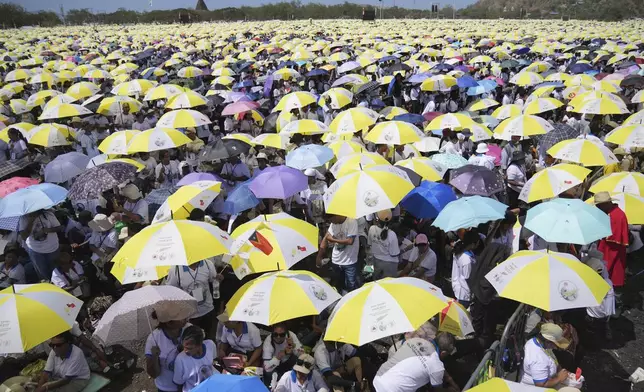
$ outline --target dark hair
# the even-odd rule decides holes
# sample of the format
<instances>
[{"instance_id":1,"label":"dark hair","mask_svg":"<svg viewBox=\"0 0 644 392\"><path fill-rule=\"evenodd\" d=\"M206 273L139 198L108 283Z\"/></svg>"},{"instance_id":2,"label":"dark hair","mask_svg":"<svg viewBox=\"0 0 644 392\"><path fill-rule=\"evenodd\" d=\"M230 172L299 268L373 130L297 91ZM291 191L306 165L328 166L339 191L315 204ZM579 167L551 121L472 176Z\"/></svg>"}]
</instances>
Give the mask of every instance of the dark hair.
<instances>
[{"instance_id":1,"label":"dark hair","mask_svg":"<svg viewBox=\"0 0 644 392\"><path fill-rule=\"evenodd\" d=\"M389 222L383 221L382 221L378 219L377 222L377 226L381 228L382 229L379 236L381 241L385 241L386 240L388 236L389 228L388 226Z\"/></svg>"},{"instance_id":2,"label":"dark hair","mask_svg":"<svg viewBox=\"0 0 644 392\"><path fill-rule=\"evenodd\" d=\"M192 325L184 329L181 340L186 341L191 340L195 342L195 344L200 345L203 343L204 337L204 332L199 326Z\"/></svg>"},{"instance_id":3,"label":"dark hair","mask_svg":"<svg viewBox=\"0 0 644 392\"><path fill-rule=\"evenodd\" d=\"M454 255L459 255L463 253L467 247L467 246L476 244L477 241L479 241L479 234L475 231L471 230L464 233L463 239L457 240L454 245L454 249L453 251Z\"/></svg>"},{"instance_id":4,"label":"dark hair","mask_svg":"<svg viewBox=\"0 0 644 392\"><path fill-rule=\"evenodd\" d=\"M64 340L66 344L67 343L73 343L74 339L74 337L71 333L70 331L66 331L53 337L54 338L60 338Z\"/></svg>"},{"instance_id":5,"label":"dark hair","mask_svg":"<svg viewBox=\"0 0 644 392\"><path fill-rule=\"evenodd\" d=\"M205 213L202 209L196 208L194 208L190 213L188 220L195 221L204 221L205 217Z\"/></svg>"}]
</instances>

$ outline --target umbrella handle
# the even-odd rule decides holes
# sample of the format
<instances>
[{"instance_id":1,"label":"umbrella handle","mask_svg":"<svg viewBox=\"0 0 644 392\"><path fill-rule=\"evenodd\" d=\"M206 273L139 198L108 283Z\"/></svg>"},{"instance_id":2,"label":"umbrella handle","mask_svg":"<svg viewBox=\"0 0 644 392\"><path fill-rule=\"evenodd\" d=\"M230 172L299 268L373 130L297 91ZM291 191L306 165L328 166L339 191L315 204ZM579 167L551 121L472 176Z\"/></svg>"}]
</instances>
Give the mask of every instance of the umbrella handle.
<instances>
[{"instance_id":1,"label":"umbrella handle","mask_svg":"<svg viewBox=\"0 0 644 392\"><path fill-rule=\"evenodd\" d=\"M150 331L150 333L156 346L158 346L158 344L156 341L152 332L153 332L153 329L150 322L150 316L148 313L147 307L145 310L146 314L146 320L147 320Z\"/></svg>"}]
</instances>

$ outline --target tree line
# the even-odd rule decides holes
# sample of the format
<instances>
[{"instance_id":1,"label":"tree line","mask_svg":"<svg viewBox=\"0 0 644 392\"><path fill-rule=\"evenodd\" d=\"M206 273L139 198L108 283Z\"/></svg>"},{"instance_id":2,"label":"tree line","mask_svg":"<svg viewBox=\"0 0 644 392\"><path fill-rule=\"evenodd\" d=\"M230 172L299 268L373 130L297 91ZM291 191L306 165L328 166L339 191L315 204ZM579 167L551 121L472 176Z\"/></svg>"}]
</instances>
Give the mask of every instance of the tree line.
<instances>
[{"instance_id":1,"label":"tree line","mask_svg":"<svg viewBox=\"0 0 644 392\"><path fill-rule=\"evenodd\" d=\"M114 12L106 13L96 13L89 9L72 9L62 15L50 11L28 12L20 4L8 3L0 3L0 27L9 28L34 25L49 27L65 24L71 25L90 24L172 23L179 21L180 16L193 22L212 21L315 19L361 18L364 5L346 2L342 4L328 5L320 3L303 3L298 0L288 2L272 3L254 7L245 6L224 8L208 11L191 9L155 10L139 12L121 8ZM504 0L504 6L499 6L501 0L479 0L477 3L455 12L450 6L443 7L436 16L428 10L410 9L399 7L387 7L382 14L384 18L412 19L423 18L451 18L454 14L461 18L475 18L486 19L503 17L507 18L526 17L556 17L560 14L551 10L561 10L560 6L551 5L548 9L543 7L530 13L523 8L507 6L508 2ZM600 19L617 20L644 14L639 6L635 5L635 14L632 7L621 7L616 0L587 0L588 5L582 6L576 5L573 13L569 11L569 16L584 19ZM559 4L577 0L545 0L546 4ZM596 1L602 3L600 7L587 6ZM627 2L644 3L640 0L622 0Z\"/></svg>"}]
</instances>

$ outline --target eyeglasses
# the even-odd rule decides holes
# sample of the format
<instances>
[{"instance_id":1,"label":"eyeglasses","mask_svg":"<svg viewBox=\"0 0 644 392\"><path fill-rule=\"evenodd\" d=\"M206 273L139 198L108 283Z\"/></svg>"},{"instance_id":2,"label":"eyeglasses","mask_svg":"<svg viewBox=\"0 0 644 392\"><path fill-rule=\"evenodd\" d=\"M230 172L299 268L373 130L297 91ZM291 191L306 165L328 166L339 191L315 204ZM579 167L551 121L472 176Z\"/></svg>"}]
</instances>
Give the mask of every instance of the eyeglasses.
<instances>
[{"instance_id":1,"label":"eyeglasses","mask_svg":"<svg viewBox=\"0 0 644 392\"><path fill-rule=\"evenodd\" d=\"M61 347L65 345L65 343L49 343L50 348L56 348Z\"/></svg>"},{"instance_id":2,"label":"eyeglasses","mask_svg":"<svg viewBox=\"0 0 644 392\"><path fill-rule=\"evenodd\" d=\"M310 370L313 366L313 364L309 362L303 360L297 359L296 361L296 365L305 367L305 368Z\"/></svg>"},{"instance_id":3,"label":"eyeglasses","mask_svg":"<svg viewBox=\"0 0 644 392\"><path fill-rule=\"evenodd\" d=\"M282 333L278 333L274 332L273 335L273 337L279 338L283 338L286 337L286 332Z\"/></svg>"}]
</instances>

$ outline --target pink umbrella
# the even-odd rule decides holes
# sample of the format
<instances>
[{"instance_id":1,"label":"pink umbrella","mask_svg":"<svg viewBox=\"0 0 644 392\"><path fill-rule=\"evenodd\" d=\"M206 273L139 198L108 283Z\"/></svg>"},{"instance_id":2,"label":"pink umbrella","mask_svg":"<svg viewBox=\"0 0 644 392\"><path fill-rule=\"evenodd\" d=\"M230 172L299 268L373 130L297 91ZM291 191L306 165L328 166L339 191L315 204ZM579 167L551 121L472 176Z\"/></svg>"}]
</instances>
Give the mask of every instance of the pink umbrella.
<instances>
[{"instance_id":1,"label":"pink umbrella","mask_svg":"<svg viewBox=\"0 0 644 392\"><path fill-rule=\"evenodd\" d=\"M444 113L433 111L435 112L427 112L423 114L423 118L424 117L426 121L431 121L435 118L439 116L444 114Z\"/></svg>"},{"instance_id":2,"label":"pink umbrella","mask_svg":"<svg viewBox=\"0 0 644 392\"><path fill-rule=\"evenodd\" d=\"M505 85L505 82L500 78L493 76L489 76L484 79L494 80L498 85L503 86Z\"/></svg>"},{"instance_id":3,"label":"pink umbrella","mask_svg":"<svg viewBox=\"0 0 644 392\"><path fill-rule=\"evenodd\" d=\"M14 177L1 182L0 183L0 197L4 198L8 195L20 189L33 185L38 184L40 180L26 177Z\"/></svg>"},{"instance_id":4,"label":"pink umbrella","mask_svg":"<svg viewBox=\"0 0 644 392\"><path fill-rule=\"evenodd\" d=\"M259 107L258 103L254 101L237 101L239 102L232 103L226 106L222 112L222 115L234 115L240 113L249 111L255 109Z\"/></svg>"},{"instance_id":5,"label":"pink umbrella","mask_svg":"<svg viewBox=\"0 0 644 392\"><path fill-rule=\"evenodd\" d=\"M501 164L501 160L502 150L499 146L491 144L488 144L488 152L485 154L494 158L494 162L495 166L499 166Z\"/></svg>"}]
</instances>

